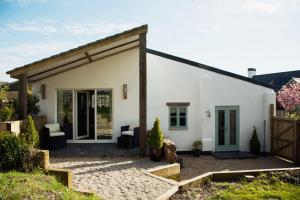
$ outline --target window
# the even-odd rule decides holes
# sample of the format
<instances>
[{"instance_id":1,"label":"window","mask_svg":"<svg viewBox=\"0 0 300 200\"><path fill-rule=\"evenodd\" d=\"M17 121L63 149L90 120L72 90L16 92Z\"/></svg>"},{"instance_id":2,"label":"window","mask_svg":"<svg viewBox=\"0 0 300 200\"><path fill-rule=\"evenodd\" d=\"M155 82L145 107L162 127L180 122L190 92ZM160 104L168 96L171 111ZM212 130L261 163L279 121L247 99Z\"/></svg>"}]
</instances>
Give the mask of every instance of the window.
<instances>
[{"instance_id":1,"label":"window","mask_svg":"<svg viewBox=\"0 0 300 200\"><path fill-rule=\"evenodd\" d=\"M187 108L189 104L190 103L167 103L167 104L169 107L169 128L172 129L187 129L187 118L188 120L187 112Z\"/></svg>"}]
</instances>

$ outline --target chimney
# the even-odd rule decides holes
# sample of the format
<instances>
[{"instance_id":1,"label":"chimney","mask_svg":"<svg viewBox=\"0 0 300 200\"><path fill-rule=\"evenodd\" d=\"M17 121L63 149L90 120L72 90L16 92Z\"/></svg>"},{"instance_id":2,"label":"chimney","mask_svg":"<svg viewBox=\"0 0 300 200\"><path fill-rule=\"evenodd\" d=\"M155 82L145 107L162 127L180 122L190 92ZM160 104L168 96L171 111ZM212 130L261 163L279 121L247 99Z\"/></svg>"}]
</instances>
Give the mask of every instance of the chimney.
<instances>
[{"instance_id":1,"label":"chimney","mask_svg":"<svg viewBox=\"0 0 300 200\"><path fill-rule=\"evenodd\" d=\"M256 76L256 69L254 68L248 68L248 78L252 78L255 74Z\"/></svg>"}]
</instances>

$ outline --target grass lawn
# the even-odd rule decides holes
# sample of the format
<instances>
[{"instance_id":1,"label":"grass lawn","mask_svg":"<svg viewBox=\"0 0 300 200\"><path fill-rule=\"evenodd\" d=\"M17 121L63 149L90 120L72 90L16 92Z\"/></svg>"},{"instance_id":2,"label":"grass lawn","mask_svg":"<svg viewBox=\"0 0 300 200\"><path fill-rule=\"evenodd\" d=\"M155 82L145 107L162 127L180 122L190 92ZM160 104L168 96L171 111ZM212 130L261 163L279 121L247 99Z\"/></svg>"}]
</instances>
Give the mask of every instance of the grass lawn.
<instances>
[{"instance_id":1,"label":"grass lawn","mask_svg":"<svg viewBox=\"0 0 300 200\"><path fill-rule=\"evenodd\" d=\"M243 181L236 183L215 183L218 190L208 199L215 200L220 199L227 200L231 199L238 200L242 200L240 199L246 200L246 199L250 200L273 199L296 200L300 200L300 185L296 184L292 184L281 179L283 178L275 175L269 176L264 174L257 178L252 182Z\"/></svg>"},{"instance_id":2,"label":"grass lawn","mask_svg":"<svg viewBox=\"0 0 300 200\"><path fill-rule=\"evenodd\" d=\"M0 173L0 199L11 199L15 200L28 199L50 199L57 200L61 199L74 200L99 200L99 198L95 196L86 196L67 188L56 180L54 177L45 175L41 173L31 173L10 172L6 173Z\"/></svg>"}]
</instances>

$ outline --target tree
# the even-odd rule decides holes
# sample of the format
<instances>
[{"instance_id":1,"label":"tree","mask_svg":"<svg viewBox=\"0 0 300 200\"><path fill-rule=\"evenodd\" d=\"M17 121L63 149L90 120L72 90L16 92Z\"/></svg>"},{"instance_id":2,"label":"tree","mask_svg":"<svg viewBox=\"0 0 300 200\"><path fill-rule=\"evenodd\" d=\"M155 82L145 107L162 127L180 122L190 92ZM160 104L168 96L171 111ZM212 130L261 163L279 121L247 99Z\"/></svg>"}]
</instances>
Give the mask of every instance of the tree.
<instances>
[{"instance_id":1,"label":"tree","mask_svg":"<svg viewBox=\"0 0 300 200\"><path fill-rule=\"evenodd\" d=\"M287 111L291 111L295 110L296 106L300 105L300 84L292 83L291 84L284 86L283 87L277 94L277 100L283 108Z\"/></svg>"}]
</instances>

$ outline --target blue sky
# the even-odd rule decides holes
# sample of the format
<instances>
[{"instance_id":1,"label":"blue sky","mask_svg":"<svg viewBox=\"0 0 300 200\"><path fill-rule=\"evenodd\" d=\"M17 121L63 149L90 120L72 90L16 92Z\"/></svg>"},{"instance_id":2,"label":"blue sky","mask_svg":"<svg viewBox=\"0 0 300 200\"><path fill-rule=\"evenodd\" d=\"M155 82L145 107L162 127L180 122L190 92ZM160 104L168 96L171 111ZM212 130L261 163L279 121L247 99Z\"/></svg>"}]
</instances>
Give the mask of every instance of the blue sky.
<instances>
[{"instance_id":1,"label":"blue sky","mask_svg":"<svg viewBox=\"0 0 300 200\"><path fill-rule=\"evenodd\" d=\"M148 48L162 51L246 76L248 67L256 68L258 74L268 73L292 70L299 70L300 63L300 0L176 0L146 1L135 0L121 1L112 0L108 1L96 0L0 0L0 81L13 81L4 73L8 70L86 43L116 33L144 24L149 24L148 43Z\"/></svg>"}]
</instances>

